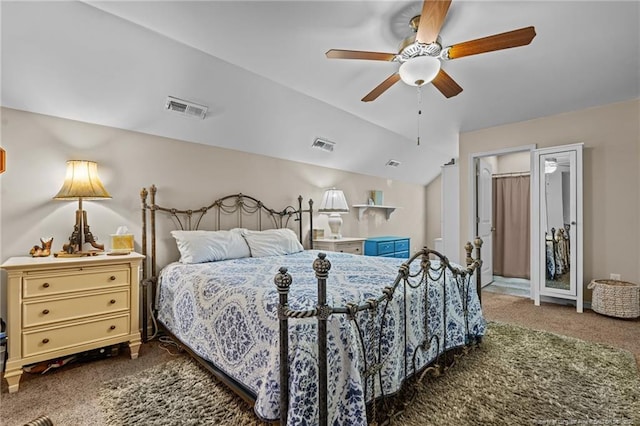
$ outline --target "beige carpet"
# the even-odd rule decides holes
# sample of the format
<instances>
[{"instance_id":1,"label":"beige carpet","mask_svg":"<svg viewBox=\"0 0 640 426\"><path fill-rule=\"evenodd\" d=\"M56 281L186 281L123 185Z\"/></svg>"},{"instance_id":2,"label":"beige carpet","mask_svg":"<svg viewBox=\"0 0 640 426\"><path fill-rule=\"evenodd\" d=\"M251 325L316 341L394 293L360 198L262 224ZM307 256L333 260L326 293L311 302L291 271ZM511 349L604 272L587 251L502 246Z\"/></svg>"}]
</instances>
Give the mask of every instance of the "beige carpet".
<instances>
[{"instance_id":1,"label":"beige carpet","mask_svg":"<svg viewBox=\"0 0 640 426\"><path fill-rule=\"evenodd\" d=\"M632 425L640 422L640 381L632 353L601 345L508 324L490 323L483 344L464 357L444 374L430 379L417 389L415 400L393 424L411 426L438 426L442 425L473 426L480 424L504 425L547 424L615 424ZM184 425L214 425L227 426L259 424L248 405L191 360L181 359L164 364L131 376L110 381L101 391L101 403L106 411L106 426L136 425L161 426Z\"/></svg>"},{"instance_id":2,"label":"beige carpet","mask_svg":"<svg viewBox=\"0 0 640 426\"><path fill-rule=\"evenodd\" d=\"M103 425L105 421L99 405L99 389L105 381L133 374L175 358L161 349L156 341L141 347L140 359L130 360L125 350L119 357L83 364L71 364L57 371L43 375L23 374L19 393L8 394L5 380L1 380L0 407L0 424L10 426L23 424L43 414L49 415L56 425ZM636 355L636 359L640 362L640 320L621 320L610 318L588 311L578 315L573 308L558 305L546 304L536 308L530 300L506 295L484 293L483 298L484 311L487 319L515 323L535 328L627 349Z\"/></svg>"},{"instance_id":3,"label":"beige carpet","mask_svg":"<svg viewBox=\"0 0 640 426\"><path fill-rule=\"evenodd\" d=\"M628 350L635 355L637 364L640 370L640 319L620 319L601 315L590 310L586 310L582 313L577 313L575 307L548 303L542 303L539 307L534 306L532 300L525 298L486 292L482 293L483 311L487 320L491 320L522 325L533 329L544 330L589 341L601 343Z\"/></svg>"}]
</instances>

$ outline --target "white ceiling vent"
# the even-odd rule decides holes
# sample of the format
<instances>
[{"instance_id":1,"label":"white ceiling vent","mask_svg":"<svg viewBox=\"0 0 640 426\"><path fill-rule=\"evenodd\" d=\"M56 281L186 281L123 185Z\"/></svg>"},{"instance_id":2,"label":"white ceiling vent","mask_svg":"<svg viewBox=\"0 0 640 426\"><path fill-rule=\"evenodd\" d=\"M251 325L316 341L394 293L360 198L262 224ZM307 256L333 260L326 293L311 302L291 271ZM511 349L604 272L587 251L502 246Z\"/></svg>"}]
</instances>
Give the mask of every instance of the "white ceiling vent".
<instances>
[{"instance_id":1,"label":"white ceiling vent","mask_svg":"<svg viewBox=\"0 0 640 426\"><path fill-rule=\"evenodd\" d=\"M189 117L196 118L205 119L208 107L191 102L168 96L166 101L165 108L178 114Z\"/></svg>"},{"instance_id":2,"label":"white ceiling vent","mask_svg":"<svg viewBox=\"0 0 640 426\"><path fill-rule=\"evenodd\" d=\"M329 152L333 152L335 144L335 142L332 142L325 139L317 138L313 141L312 147L320 149Z\"/></svg>"},{"instance_id":3,"label":"white ceiling vent","mask_svg":"<svg viewBox=\"0 0 640 426\"><path fill-rule=\"evenodd\" d=\"M396 160L391 159L384 165L392 167L397 167L402 163Z\"/></svg>"}]
</instances>

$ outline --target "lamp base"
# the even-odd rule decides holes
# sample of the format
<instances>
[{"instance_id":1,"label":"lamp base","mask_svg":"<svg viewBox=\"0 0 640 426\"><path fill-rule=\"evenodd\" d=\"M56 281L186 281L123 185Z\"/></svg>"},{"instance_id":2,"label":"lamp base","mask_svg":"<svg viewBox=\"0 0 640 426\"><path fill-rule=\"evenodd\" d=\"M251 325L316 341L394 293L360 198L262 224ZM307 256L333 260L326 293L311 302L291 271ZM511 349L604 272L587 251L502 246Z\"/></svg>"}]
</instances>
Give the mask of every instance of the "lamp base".
<instances>
[{"instance_id":1,"label":"lamp base","mask_svg":"<svg viewBox=\"0 0 640 426\"><path fill-rule=\"evenodd\" d=\"M97 250L104 250L104 245L96 242L94 237L91 232L88 224L86 211L82 210L81 205L81 199L80 202L80 207L76 212L76 221L73 232L69 238L69 242L63 245L63 252L70 254L78 253L82 253L83 243L88 243Z\"/></svg>"},{"instance_id":2,"label":"lamp base","mask_svg":"<svg viewBox=\"0 0 640 426\"><path fill-rule=\"evenodd\" d=\"M328 219L328 224L330 228L331 232L330 239L342 239L342 236L340 232L343 221L339 213L331 213Z\"/></svg>"}]
</instances>

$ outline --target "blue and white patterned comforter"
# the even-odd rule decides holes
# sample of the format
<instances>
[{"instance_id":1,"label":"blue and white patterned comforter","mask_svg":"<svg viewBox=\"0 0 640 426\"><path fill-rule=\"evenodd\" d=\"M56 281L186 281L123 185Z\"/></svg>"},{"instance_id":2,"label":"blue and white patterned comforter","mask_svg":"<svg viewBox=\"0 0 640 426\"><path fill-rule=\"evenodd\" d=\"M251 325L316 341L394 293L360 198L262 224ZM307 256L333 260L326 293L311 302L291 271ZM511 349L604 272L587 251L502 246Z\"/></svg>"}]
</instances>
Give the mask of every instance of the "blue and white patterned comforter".
<instances>
[{"instance_id":1,"label":"blue and white patterned comforter","mask_svg":"<svg viewBox=\"0 0 640 426\"><path fill-rule=\"evenodd\" d=\"M187 346L256 394L255 412L261 418L271 420L279 419L279 355L277 310L278 294L273 279L281 266L286 266L293 278L289 296L289 306L293 309L314 309L317 299L317 282L311 265L319 252L312 250L285 256L240 259L191 265L172 263L161 271L158 304L158 319ZM365 394L362 373L363 358L353 325L344 315L333 314L328 321L329 409L329 423L336 425L366 425ZM383 287L392 285L403 259L362 256L331 252L326 255L332 264L327 283L327 303L331 306L343 306L350 302L361 303L367 299L380 297ZM317 360L316 319L289 319L290 349L290 384L289 425L317 425ZM390 315L385 333L385 346L397 348L385 361L383 369L385 394L397 390L404 375L403 347L402 338L404 321L399 313L404 309L403 295L399 288L390 304ZM446 349L464 345L466 337L462 297L454 280L447 280ZM443 293L442 285L428 285L429 298L428 313L430 334L442 335L444 326L442 313ZM424 292L417 297L413 296L409 305L411 322L408 326L410 341L421 341L424 337ZM468 322L470 335L481 337L486 329L475 287L471 284L468 296ZM438 356L438 345L434 344L429 351L416 356L421 367ZM364 317L361 326L365 331L371 322ZM366 399L370 401L372 392L369 384ZM375 393L381 393L378 385Z\"/></svg>"}]
</instances>

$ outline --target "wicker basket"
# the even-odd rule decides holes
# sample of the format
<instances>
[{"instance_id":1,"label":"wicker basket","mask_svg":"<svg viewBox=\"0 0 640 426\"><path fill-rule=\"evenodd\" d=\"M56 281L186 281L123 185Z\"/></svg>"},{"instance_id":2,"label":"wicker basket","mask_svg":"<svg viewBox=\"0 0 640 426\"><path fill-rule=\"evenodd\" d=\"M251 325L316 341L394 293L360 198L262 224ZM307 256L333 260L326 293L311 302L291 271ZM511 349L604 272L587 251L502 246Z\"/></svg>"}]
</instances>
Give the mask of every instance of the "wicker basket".
<instances>
[{"instance_id":1,"label":"wicker basket","mask_svg":"<svg viewBox=\"0 0 640 426\"><path fill-rule=\"evenodd\" d=\"M640 316L640 285L624 281L603 279L601 280L592 280L588 287L593 290L591 307L595 312L606 315L621 318L636 318Z\"/></svg>"}]
</instances>

